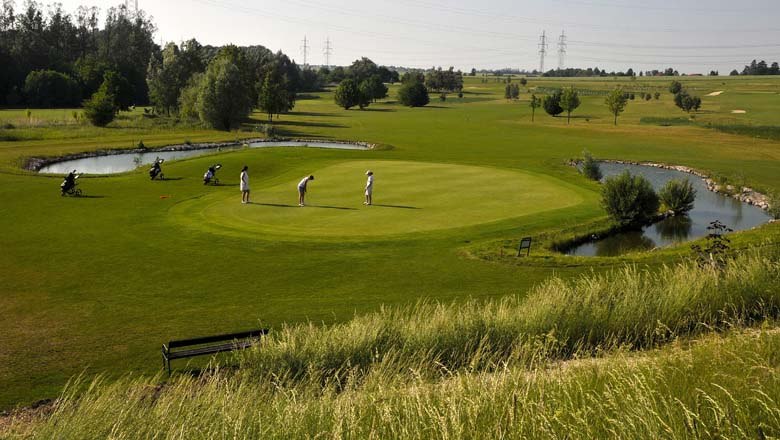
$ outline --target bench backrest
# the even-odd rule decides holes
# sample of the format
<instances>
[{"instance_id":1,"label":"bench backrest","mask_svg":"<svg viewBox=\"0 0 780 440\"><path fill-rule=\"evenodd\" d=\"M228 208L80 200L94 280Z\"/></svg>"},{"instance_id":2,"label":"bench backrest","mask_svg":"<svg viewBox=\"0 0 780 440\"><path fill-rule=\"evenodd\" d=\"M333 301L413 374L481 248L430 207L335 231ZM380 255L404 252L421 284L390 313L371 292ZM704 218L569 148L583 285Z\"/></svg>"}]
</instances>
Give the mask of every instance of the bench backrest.
<instances>
[{"instance_id":1,"label":"bench backrest","mask_svg":"<svg viewBox=\"0 0 780 440\"><path fill-rule=\"evenodd\" d=\"M207 344L211 343L228 341L255 338L268 334L268 329L258 329L249 331L229 334L211 336L196 338L181 340L175 340L169 341L168 346L169 349L173 348Z\"/></svg>"}]
</instances>

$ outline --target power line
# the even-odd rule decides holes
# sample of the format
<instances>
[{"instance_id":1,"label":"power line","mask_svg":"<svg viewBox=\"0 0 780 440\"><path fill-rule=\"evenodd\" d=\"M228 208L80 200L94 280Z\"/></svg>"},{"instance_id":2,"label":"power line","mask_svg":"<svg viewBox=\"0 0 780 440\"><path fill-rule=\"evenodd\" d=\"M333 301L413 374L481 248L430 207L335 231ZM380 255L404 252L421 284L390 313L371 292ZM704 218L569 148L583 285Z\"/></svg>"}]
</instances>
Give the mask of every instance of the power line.
<instances>
[{"instance_id":1,"label":"power line","mask_svg":"<svg viewBox=\"0 0 780 440\"><path fill-rule=\"evenodd\" d=\"M564 70L566 51L567 53L567 47L565 31L562 32L559 38L558 46L558 50L559 62L558 67L560 70Z\"/></svg>"},{"instance_id":2,"label":"power line","mask_svg":"<svg viewBox=\"0 0 780 440\"><path fill-rule=\"evenodd\" d=\"M330 58L333 52L333 50L329 37L326 38L325 46L323 52L323 53L325 57L325 66L329 68L330 68Z\"/></svg>"},{"instance_id":3,"label":"power line","mask_svg":"<svg viewBox=\"0 0 780 440\"><path fill-rule=\"evenodd\" d=\"M540 62L540 71L542 74L545 70L544 69L545 58L547 50L546 31L544 31L540 37L539 44L538 43L539 48Z\"/></svg>"}]
</instances>

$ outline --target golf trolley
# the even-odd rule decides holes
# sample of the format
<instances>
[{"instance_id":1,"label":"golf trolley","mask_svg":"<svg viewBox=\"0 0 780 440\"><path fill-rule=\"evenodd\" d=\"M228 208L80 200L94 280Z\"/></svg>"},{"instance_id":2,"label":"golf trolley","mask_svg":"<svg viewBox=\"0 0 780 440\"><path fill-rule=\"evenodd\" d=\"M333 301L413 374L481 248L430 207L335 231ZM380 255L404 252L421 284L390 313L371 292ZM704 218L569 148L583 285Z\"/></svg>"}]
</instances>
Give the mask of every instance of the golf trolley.
<instances>
[{"instance_id":1,"label":"golf trolley","mask_svg":"<svg viewBox=\"0 0 780 440\"><path fill-rule=\"evenodd\" d=\"M61 196L73 196L78 197L82 195L81 189L77 188L77 180L80 176L76 173L76 169L66 176L60 186L61 188Z\"/></svg>"},{"instance_id":2,"label":"golf trolley","mask_svg":"<svg viewBox=\"0 0 780 440\"><path fill-rule=\"evenodd\" d=\"M204 175L203 179L204 185L212 184L216 186L219 182L219 179L216 178L216 172L223 167L221 164L215 164L210 166L207 171Z\"/></svg>"},{"instance_id":3,"label":"golf trolley","mask_svg":"<svg viewBox=\"0 0 780 440\"><path fill-rule=\"evenodd\" d=\"M157 177L160 181L165 179L161 166L163 162L164 164L164 159L156 158L149 171L149 175L152 181Z\"/></svg>"}]
</instances>

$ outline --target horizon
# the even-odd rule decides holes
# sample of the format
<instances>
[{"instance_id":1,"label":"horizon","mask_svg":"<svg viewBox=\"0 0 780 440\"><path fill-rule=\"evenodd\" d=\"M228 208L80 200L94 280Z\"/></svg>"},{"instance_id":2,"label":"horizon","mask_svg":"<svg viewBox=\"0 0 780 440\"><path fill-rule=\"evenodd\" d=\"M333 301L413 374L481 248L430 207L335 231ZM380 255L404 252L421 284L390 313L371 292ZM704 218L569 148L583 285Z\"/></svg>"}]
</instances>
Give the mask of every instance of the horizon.
<instances>
[{"instance_id":1,"label":"horizon","mask_svg":"<svg viewBox=\"0 0 780 440\"><path fill-rule=\"evenodd\" d=\"M413 68L454 67L462 71L512 69L531 71L540 69L539 36L545 31L548 45L544 71L559 67L559 37L564 31L568 40L563 68L598 68L609 71L625 71L630 68L637 72L671 67L685 74L707 74L713 69L726 76L733 68L739 71L753 60L772 62L780 60L780 27L772 22L780 14L780 4L765 0L750 0L747 7L735 9L724 0L713 1L706 9L689 0L678 6L672 0L661 0L652 5L629 2L578 0L552 0L542 3L523 0L514 5L505 0L496 0L476 7L462 0L446 5L432 0L420 2L410 0L361 2L350 0L340 2L341 6L326 4L318 0L292 0L271 10L261 4L243 5L234 0L173 0L162 2L139 1L139 8L152 18L158 29L154 39L158 44L177 43L194 38L203 44L218 46L228 44L264 46L274 51L281 50L302 66L304 36L309 47L306 65L325 65L324 47L326 39L330 39L333 50L329 64L346 66L363 55L382 65ZM61 0L65 12L72 13L81 5L99 7L102 20L107 9L125 3L109 0ZM205 14L214 22L211 26L192 26ZM567 11L564 18L558 11L564 6ZM740 22L735 28L730 28L731 22Z\"/></svg>"}]
</instances>

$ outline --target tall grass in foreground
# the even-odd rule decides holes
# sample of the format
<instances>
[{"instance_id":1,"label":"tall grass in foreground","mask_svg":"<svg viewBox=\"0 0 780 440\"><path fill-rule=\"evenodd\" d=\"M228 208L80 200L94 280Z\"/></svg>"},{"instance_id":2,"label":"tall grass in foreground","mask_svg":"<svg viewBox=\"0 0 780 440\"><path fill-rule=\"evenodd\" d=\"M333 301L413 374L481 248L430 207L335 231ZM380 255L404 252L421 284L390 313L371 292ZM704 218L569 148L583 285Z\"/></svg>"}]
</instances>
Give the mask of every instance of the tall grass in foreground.
<instances>
[{"instance_id":1,"label":"tall grass in foreground","mask_svg":"<svg viewBox=\"0 0 780 440\"><path fill-rule=\"evenodd\" d=\"M403 439L648 438L698 438L765 439L780 435L780 374L780 334L776 331L744 333L723 337L709 337L687 349L681 344L645 355L622 351L605 358L576 360L534 370L508 366L492 373L455 373L440 381L382 373L369 375L361 384L349 383L344 387L306 382L287 388L271 382L257 382L217 371L201 378L181 377L162 391L153 380L127 379L112 383L99 380L82 397L67 391L50 418L29 424L12 426L9 432L21 438L102 439L212 439L216 438L277 439L319 438L326 439Z\"/></svg>"},{"instance_id":2,"label":"tall grass in foreground","mask_svg":"<svg viewBox=\"0 0 780 440\"><path fill-rule=\"evenodd\" d=\"M760 438L780 434L780 381L776 376L780 352L780 335L766 334L757 339L745 335L725 342L714 338L690 351L670 350L643 356L627 354L714 329L726 329L778 317L780 310L780 265L777 249L761 254L752 252L734 259L723 272L684 264L652 271L630 266L604 275L589 275L568 283L554 278L524 297L513 297L489 302L445 305L424 303L402 309L388 309L335 326L294 326L273 333L257 349L238 355L239 371L214 369L197 378L182 375L163 386L154 385L161 379L127 379L112 383L97 379L85 393L78 383L65 393L52 417L32 426L35 438L498 438L550 437L679 438ZM616 357L602 357L613 352L625 353Z\"/></svg>"}]
</instances>

